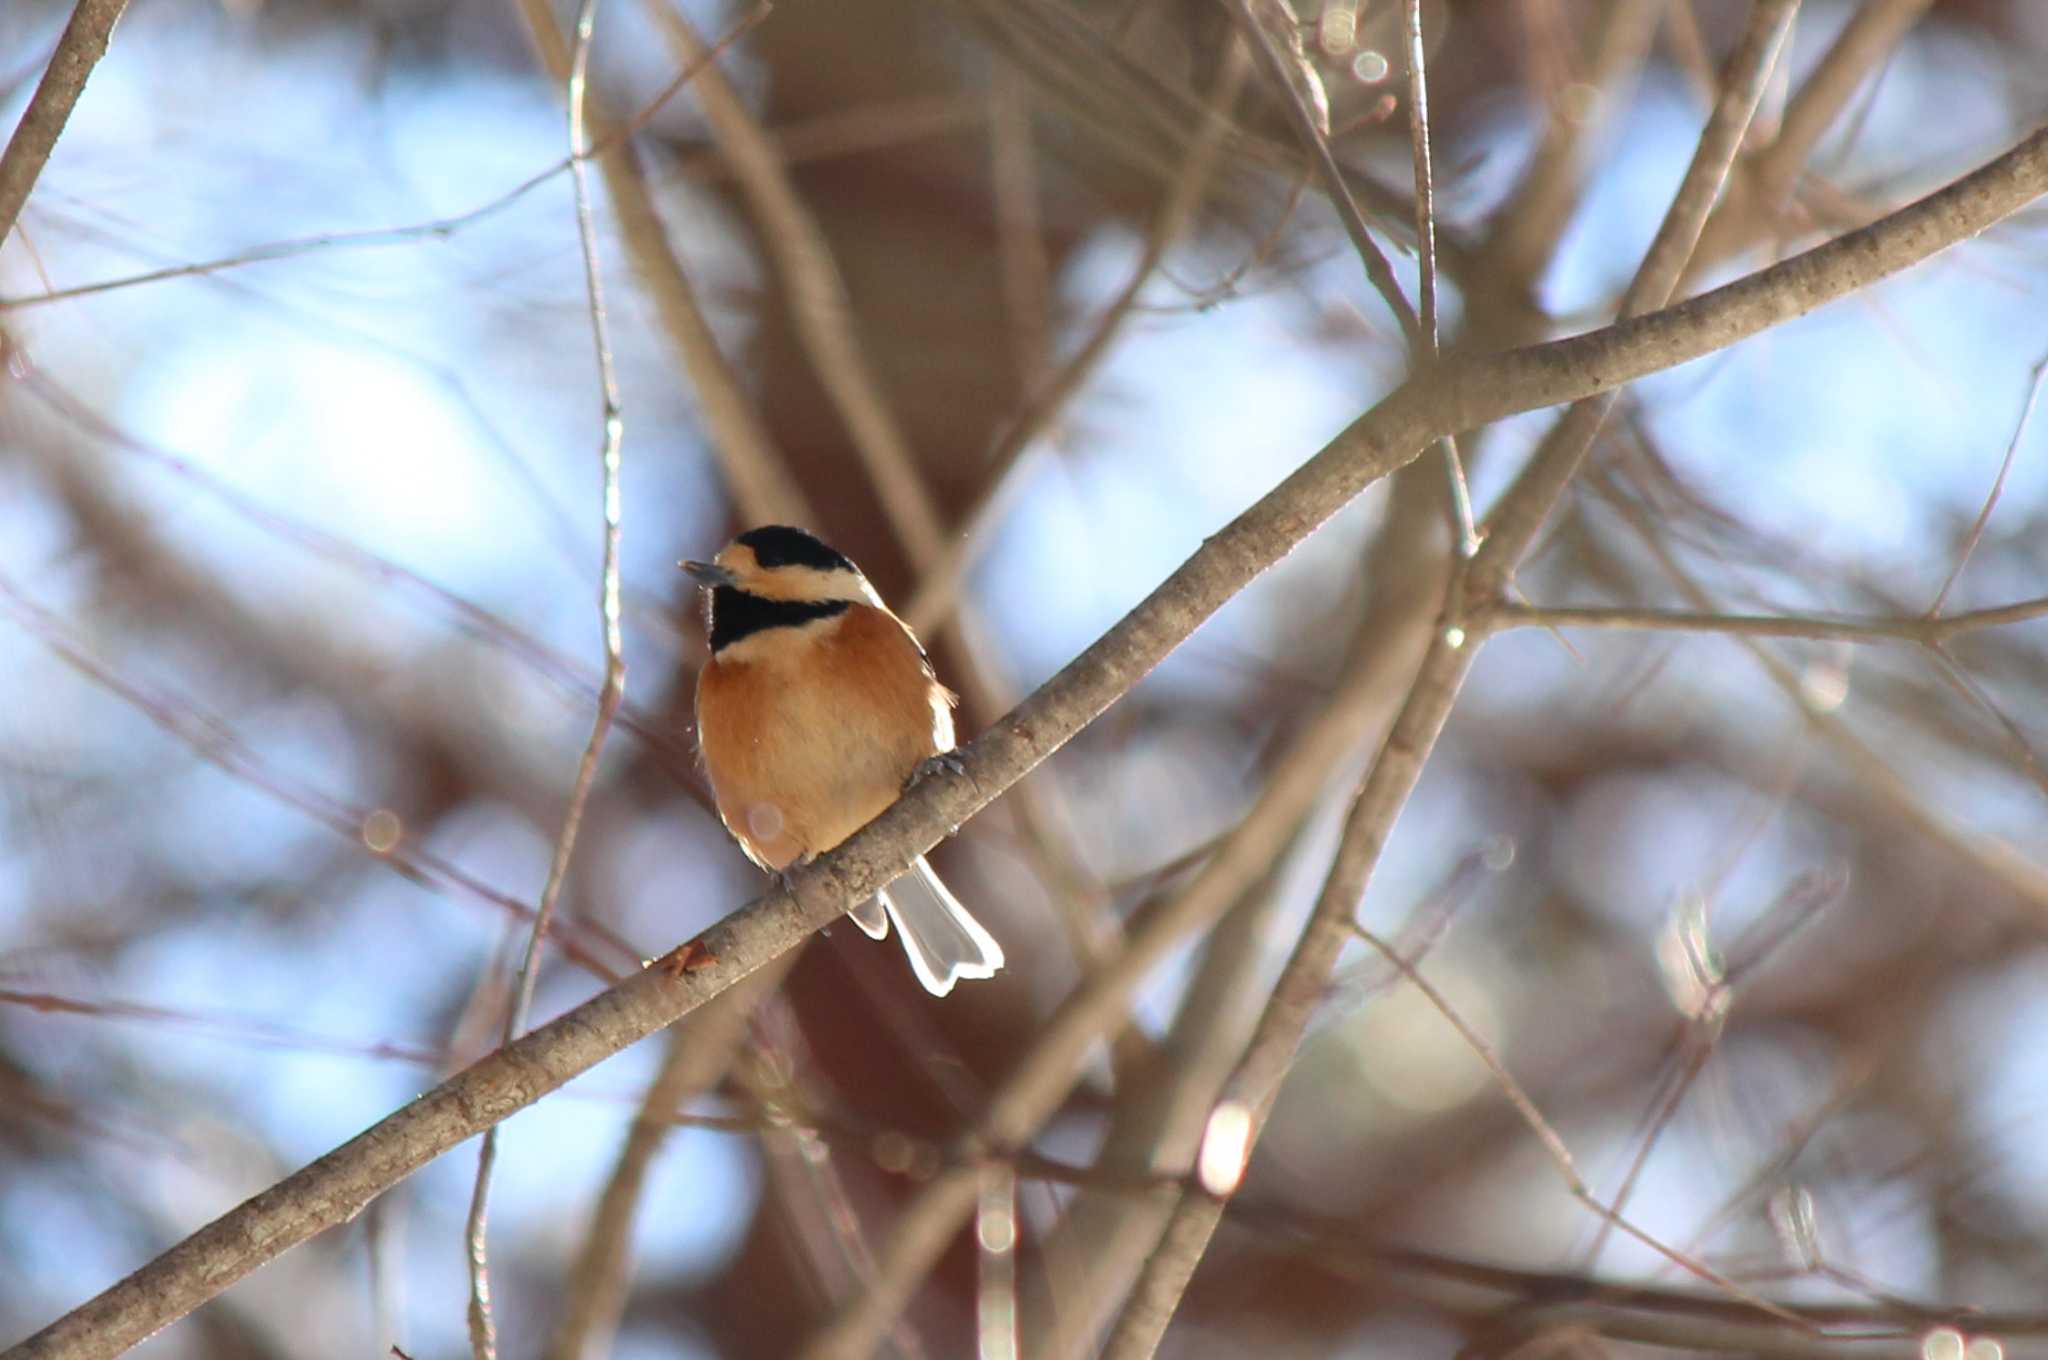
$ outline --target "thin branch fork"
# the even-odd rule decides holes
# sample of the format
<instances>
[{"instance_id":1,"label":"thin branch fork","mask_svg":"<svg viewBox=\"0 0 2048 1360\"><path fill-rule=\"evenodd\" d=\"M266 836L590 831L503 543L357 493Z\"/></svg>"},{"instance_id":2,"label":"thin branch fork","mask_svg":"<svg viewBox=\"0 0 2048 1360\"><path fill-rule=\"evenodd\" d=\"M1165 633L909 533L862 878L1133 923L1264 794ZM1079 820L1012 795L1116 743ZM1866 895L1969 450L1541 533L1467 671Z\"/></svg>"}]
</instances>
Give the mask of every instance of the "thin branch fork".
<instances>
[{"instance_id":1,"label":"thin branch fork","mask_svg":"<svg viewBox=\"0 0 2048 1360\"><path fill-rule=\"evenodd\" d=\"M313 1234L353 1218L377 1196L434 1157L539 1099L598 1062L699 1007L842 915L1055 751L1138 681L1214 612L1366 487L1411 460L1435 439L1530 409L1578 400L1701 356L1869 286L1991 226L2048 190L2048 131L2037 131L2012 150L1954 184L1857 232L1685 303L1570 339L1494 355L1453 358L1388 395L1276 488L1213 536L1119 623L963 752L963 773L925 780L882 816L780 888L730 915L678 952L675 969L646 969L481 1060L338 1148L202 1228L121 1282L0 1356L0 1360L71 1360L118 1355Z\"/></svg>"}]
</instances>

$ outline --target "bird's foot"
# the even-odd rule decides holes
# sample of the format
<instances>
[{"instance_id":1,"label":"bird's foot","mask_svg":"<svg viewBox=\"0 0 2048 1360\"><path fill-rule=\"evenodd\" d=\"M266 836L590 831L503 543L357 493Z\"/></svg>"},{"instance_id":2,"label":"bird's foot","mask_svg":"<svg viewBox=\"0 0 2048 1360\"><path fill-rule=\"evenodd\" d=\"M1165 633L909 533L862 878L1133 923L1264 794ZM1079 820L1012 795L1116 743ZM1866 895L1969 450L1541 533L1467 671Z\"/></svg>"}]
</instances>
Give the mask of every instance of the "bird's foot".
<instances>
[{"instance_id":1,"label":"bird's foot","mask_svg":"<svg viewBox=\"0 0 2048 1360\"><path fill-rule=\"evenodd\" d=\"M924 759L915 767L905 785L906 790L943 770L956 775L967 775L966 762L956 750L937 753Z\"/></svg>"},{"instance_id":2,"label":"bird's foot","mask_svg":"<svg viewBox=\"0 0 2048 1360\"><path fill-rule=\"evenodd\" d=\"M770 879L772 890L788 894L794 899L797 889L797 878L801 871L815 861L817 854L813 852L804 852L798 858L779 868L764 867ZM830 926L822 928L821 933L830 935Z\"/></svg>"},{"instance_id":3,"label":"bird's foot","mask_svg":"<svg viewBox=\"0 0 2048 1360\"><path fill-rule=\"evenodd\" d=\"M955 751L944 751L928 757L918 763L904 787L905 794L920 783L943 770L954 775L966 776L979 793L979 786L968 773L964 759ZM958 824L948 824L947 837L955 836L959 829Z\"/></svg>"}]
</instances>

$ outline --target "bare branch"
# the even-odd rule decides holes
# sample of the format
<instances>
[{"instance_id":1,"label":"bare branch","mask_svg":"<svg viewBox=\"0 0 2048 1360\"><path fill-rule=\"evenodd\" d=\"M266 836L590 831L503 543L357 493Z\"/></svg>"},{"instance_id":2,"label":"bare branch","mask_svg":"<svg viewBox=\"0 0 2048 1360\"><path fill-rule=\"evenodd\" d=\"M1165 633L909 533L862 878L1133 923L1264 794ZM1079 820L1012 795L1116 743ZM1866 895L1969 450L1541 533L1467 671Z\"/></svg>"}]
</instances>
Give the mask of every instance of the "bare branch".
<instances>
[{"instance_id":1,"label":"bare branch","mask_svg":"<svg viewBox=\"0 0 2048 1360\"><path fill-rule=\"evenodd\" d=\"M187 262L150 271L12 298L0 297L0 313L187 277L199 277L331 249L382 247L415 241L444 239L489 218L571 169L572 159L565 157L492 199L457 215L392 227L322 234L270 242L214 260ZM602 155L624 144L694 78L704 63L714 60L765 18L769 10L764 2L755 6L726 30L700 61L684 68L630 120L598 141L585 155Z\"/></svg>"},{"instance_id":2,"label":"bare branch","mask_svg":"<svg viewBox=\"0 0 2048 1360\"><path fill-rule=\"evenodd\" d=\"M1703 234L1694 267L1701 268L1778 230L1787 205L1821 138L1839 117L1852 95L1890 58L1905 35L1929 7L1931 0L1877 0L1856 7L1829 49L1788 103L1777 137L1747 161Z\"/></svg>"},{"instance_id":3,"label":"bare branch","mask_svg":"<svg viewBox=\"0 0 2048 1360\"><path fill-rule=\"evenodd\" d=\"M2026 396L1998 472L1979 512L1966 534L1956 559L1928 609L1929 618L1940 615L1954 586L1972 557L2004 489L2006 481L2037 404L2044 382L2048 377L2048 355L2033 366Z\"/></svg>"},{"instance_id":4,"label":"bare branch","mask_svg":"<svg viewBox=\"0 0 2048 1360\"><path fill-rule=\"evenodd\" d=\"M571 860L604 748L624 696L625 667L620 607L621 472L623 421L598 253L598 244L585 163L591 146L588 130L588 66L598 0L582 0L567 86L567 126L577 225L600 388L599 497L602 549L599 615L604 677L591 732L576 769L564 817L516 979L513 1000L506 1014L500 1042L508 1043L526 1028L538 979L540 957ZM493 1360L497 1340L490 1305L487 1247L488 1197L499 1129L494 1125L484 1133L466 1228L470 1297L467 1313L472 1352L477 1360Z\"/></svg>"},{"instance_id":5,"label":"bare branch","mask_svg":"<svg viewBox=\"0 0 2048 1360\"><path fill-rule=\"evenodd\" d=\"M8 239L34 185L53 150L90 75L107 48L114 27L125 10L128 0L78 0L44 73L0 159L0 244Z\"/></svg>"},{"instance_id":6,"label":"bare branch","mask_svg":"<svg viewBox=\"0 0 2048 1360\"><path fill-rule=\"evenodd\" d=\"M771 137L758 125L724 75L714 67L698 82L697 99L757 219L789 304L790 315L819 379L848 428L853 443L891 521L916 559L937 554L945 529L925 491L907 439L867 361L855 327L853 307L822 228L799 195ZM669 0L653 0L646 9L684 64L696 61L706 43ZM788 514L757 513L750 507L747 517L754 522L792 519Z\"/></svg>"},{"instance_id":7,"label":"bare branch","mask_svg":"<svg viewBox=\"0 0 2048 1360\"><path fill-rule=\"evenodd\" d=\"M1296 133L1323 178L1325 188L1372 285L1386 303L1411 349L1419 344L1420 321L1395 278L1390 264L1371 236L1362 213L1329 147L1327 104L1315 108L1303 90L1304 80L1316 80L1300 51L1300 40L1294 11L1281 0L1230 0L1228 7L1236 25L1264 67Z\"/></svg>"},{"instance_id":8,"label":"bare branch","mask_svg":"<svg viewBox=\"0 0 2048 1360\"><path fill-rule=\"evenodd\" d=\"M1214 851L1195 878L1128 934L1124 951L1088 977L1042 1028L1032 1048L995 1093L968 1136L968 1143L1001 1153L1021 1146L1066 1097L1091 1046L1126 1020L1131 993L1177 943L1212 924L1265 874L1344 756L1357 747L1384 716L1392 686L1406 669L1370 648L1363 647L1328 705L1288 743L1254 805ZM867 1353L973 1211L976 1181L970 1168L936 1177L898 1217L869 1290L847 1301L801 1352L808 1360Z\"/></svg>"},{"instance_id":9,"label":"bare branch","mask_svg":"<svg viewBox=\"0 0 2048 1360\"><path fill-rule=\"evenodd\" d=\"M1043 382L997 438L986 479L988 489L968 512L961 530L949 539L940 555L922 570L918 586L902 615L920 634L934 628L952 611L960 582L1014 480L1012 471L1032 442L1045 432L1099 366L1170 247L1180 238L1205 194L1248 71L1249 53L1241 37L1226 43L1197 134L1149 227L1143 251L1123 286L1101 310L1083 342Z\"/></svg>"},{"instance_id":10,"label":"bare branch","mask_svg":"<svg viewBox=\"0 0 2048 1360\"><path fill-rule=\"evenodd\" d=\"M646 289L688 375L709 429L709 443L744 514L753 522L808 522L808 505L770 438L765 421L724 357L651 198L639 163L627 143L608 141L608 119L594 106L585 114L593 144L605 146L597 158L613 211L640 284ZM552 82L566 86L572 61L545 0L516 0L546 74Z\"/></svg>"},{"instance_id":11,"label":"bare branch","mask_svg":"<svg viewBox=\"0 0 2048 1360\"><path fill-rule=\"evenodd\" d=\"M1434 181L1429 132L1426 69L1420 0L1404 0L1404 17L1409 85L1410 131L1420 283L1419 341L1422 363L1436 363L1439 351ZM1462 555L1470 556L1478 546L1470 493L1454 436L1438 442L1438 451L1445 465L1454 538Z\"/></svg>"},{"instance_id":12,"label":"bare branch","mask_svg":"<svg viewBox=\"0 0 2048 1360\"><path fill-rule=\"evenodd\" d=\"M166 1325L312 1234L354 1216L374 1197L435 1156L543 1096L598 1061L705 1003L805 939L887 881L1094 719L1229 599L1368 485L1411 460L1435 438L1513 413L1583 398L1713 351L1888 277L1992 225L2048 189L2048 132L2037 132L1987 166L1870 226L1684 304L1571 339L1498 355L1455 358L1397 390L1201 547L1111 630L963 751L964 774L928 778L867 827L778 889L731 915L676 954L673 968L643 971L475 1064L360 1135L217 1220L6 1354L9 1360L110 1356ZM1398 721L1372 816L1391 818L1385 794L1410 782L1436 726L1425 711ZM1444 698L1442 660L1426 666L1418 692Z\"/></svg>"},{"instance_id":13,"label":"bare branch","mask_svg":"<svg viewBox=\"0 0 2048 1360\"><path fill-rule=\"evenodd\" d=\"M2048 597L1940 617L1904 616L1859 618L1720 614L1656 609L1583 607L1542 607L1503 603L1488 611L1489 622L1500 628L1530 627L1693 632L1862 643L1897 642L1935 647L1953 637L1972 631L2026 621L2048 614Z\"/></svg>"},{"instance_id":14,"label":"bare branch","mask_svg":"<svg viewBox=\"0 0 2048 1360\"><path fill-rule=\"evenodd\" d=\"M2048 919L2048 869L2030 860L1998 837L1972 832L1954 823L1944 811L1938 810L1842 721L1838 712L1813 702L1797 670L1759 643L1738 633L1736 639L1851 770L1856 784L1888 805L1904 822L1967 865L1982 872ZM1715 615L1712 598L1639 518L1631 518L1631 527L1699 616Z\"/></svg>"}]
</instances>

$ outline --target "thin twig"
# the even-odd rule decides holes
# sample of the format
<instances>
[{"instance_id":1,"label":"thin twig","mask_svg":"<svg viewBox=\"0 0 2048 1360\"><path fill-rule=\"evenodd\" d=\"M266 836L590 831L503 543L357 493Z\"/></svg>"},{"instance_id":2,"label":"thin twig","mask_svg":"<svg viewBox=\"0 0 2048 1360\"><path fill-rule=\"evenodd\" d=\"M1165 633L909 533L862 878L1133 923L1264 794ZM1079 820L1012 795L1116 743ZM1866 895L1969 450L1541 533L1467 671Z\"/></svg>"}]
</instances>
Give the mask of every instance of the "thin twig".
<instances>
[{"instance_id":1,"label":"thin twig","mask_svg":"<svg viewBox=\"0 0 2048 1360\"><path fill-rule=\"evenodd\" d=\"M78 0L48 65L0 159L0 244L4 244L57 142L90 75L105 52L116 24L126 7L127 0Z\"/></svg>"},{"instance_id":2,"label":"thin twig","mask_svg":"<svg viewBox=\"0 0 2048 1360\"><path fill-rule=\"evenodd\" d=\"M620 611L621 473L623 417L610 337L586 165L590 142L587 117L588 64L599 0L581 0L567 89L567 122L576 217L601 394L600 501L603 546L599 606L605 674L589 739L578 764L563 822L516 979L514 999L505 1018L500 1045L508 1044L526 1028L537 983L540 956L567 873L604 747L624 694L625 669ZM499 1129L493 1124L482 1140L466 1231L470 1287L467 1321L474 1360L494 1360L497 1335L491 1313L487 1245L488 1199Z\"/></svg>"},{"instance_id":3,"label":"thin twig","mask_svg":"<svg viewBox=\"0 0 2048 1360\"><path fill-rule=\"evenodd\" d=\"M1798 1319L1798 1328L1789 1332L1781 1312L1761 1313L1750 1303L1700 1291L1574 1273L1525 1270L1373 1240L1353 1218L1241 1206L1233 1207L1232 1223L1267 1237L1295 1253L1389 1287L1457 1317L1495 1318L1506 1308L1542 1308L1553 1325L1582 1318L1597 1335L1645 1342L1694 1353L1795 1357L1894 1356L1908 1352L1899 1342L1944 1321L1966 1326L1974 1333L1993 1337L2038 1336L2048 1329L2048 1315L2038 1311L1989 1312L1970 1307L1920 1309L1846 1302L1787 1302L1781 1311Z\"/></svg>"},{"instance_id":4,"label":"thin twig","mask_svg":"<svg viewBox=\"0 0 2048 1360\"><path fill-rule=\"evenodd\" d=\"M1020 391L1035 390L1049 362L1053 349L1051 317L1052 269L1044 239L1044 217L1038 173L1033 156L1034 144L1029 87L1019 73L999 61L990 73L987 97L993 207L998 240L997 261L1013 367Z\"/></svg>"},{"instance_id":5,"label":"thin twig","mask_svg":"<svg viewBox=\"0 0 2048 1360\"><path fill-rule=\"evenodd\" d=\"M937 553L945 528L925 491L907 436L887 403L858 336L852 301L828 246L824 229L801 197L773 142L716 67L708 69L695 91L701 109L761 225L761 235L773 259L792 320L817 375L847 429L884 509L913 555ZM694 60L706 44L670 0L651 0L646 11L684 61Z\"/></svg>"},{"instance_id":6,"label":"thin twig","mask_svg":"<svg viewBox=\"0 0 2048 1360\"><path fill-rule=\"evenodd\" d=\"M232 1017L107 998L88 999L45 990L0 988L0 1006L16 1006L42 1014L58 1014L140 1024L160 1030L179 1029L201 1036L255 1047L403 1062L431 1068L443 1065L444 1053L385 1040L356 1040L278 1025L261 1016Z\"/></svg>"},{"instance_id":7,"label":"thin twig","mask_svg":"<svg viewBox=\"0 0 2048 1360\"><path fill-rule=\"evenodd\" d=\"M445 239L498 213L571 169L572 159L565 157L486 202L456 215L393 227L320 234L265 243L223 258L177 265L16 298L0 298L0 312L126 289L179 278L201 277L260 263L283 260L327 249L380 247L420 240ZM599 139L586 155L602 156L625 144L709 63L766 18L770 9L764 0L730 25L699 61L679 71L667 86L621 127Z\"/></svg>"},{"instance_id":8,"label":"thin twig","mask_svg":"<svg viewBox=\"0 0 2048 1360\"><path fill-rule=\"evenodd\" d=\"M1438 298L1436 270L1434 176L1430 142L1425 49L1420 0L1404 0L1404 23L1408 72L1409 120L1419 271L1419 339L1425 360L1434 361L1439 342Z\"/></svg>"},{"instance_id":9,"label":"thin twig","mask_svg":"<svg viewBox=\"0 0 2048 1360\"><path fill-rule=\"evenodd\" d=\"M1433 1008L1455 1029L1471 1051L1487 1069L1510 1104L1535 1135L1574 1193L1582 1192L1586 1185L1564 1140L1499 1057L1492 1045L1467 1022L1450 1001L1423 976L1417 965L1355 919L1345 922L1351 934L1365 943L1427 999Z\"/></svg>"},{"instance_id":10,"label":"thin twig","mask_svg":"<svg viewBox=\"0 0 2048 1360\"><path fill-rule=\"evenodd\" d=\"M1418 346L1420 322L1402 290L1385 255L1371 237L1363 214L1329 146L1326 106L1319 116L1303 92L1300 52L1282 50L1279 30L1291 28L1297 20L1283 0L1229 0L1228 7L1237 27L1261 61L1297 135L1323 178L1325 188L1372 285L1392 312L1411 351Z\"/></svg>"},{"instance_id":11,"label":"thin twig","mask_svg":"<svg viewBox=\"0 0 2048 1360\"><path fill-rule=\"evenodd\" d=\"M1404 14L1409 87L1410 130L1420 282L1419 343L1422 363L1433 364L1439 355L1439 333L1434 184L1428 117L1426 63L1420 0L1404 0ZM1454 436L1437 443L1447 477L1453 536L1461 555L1469 557L1478 547L1470 492Z\"/></svg>"},{"instance_id":12,"label":"thin twig","mask_svg":"<svg viewBox=\"0 0 2048 1360\"><path fill-rule=\"evenodd\" d=\"M683 364L708 429L707 445L719 460L734 499L751 522L806 522L808 508L800 487L790 475L749 392L726 361L654 203L639 162L629 143L619 140L597 155L607 194L637 280L652 304ZM571 55L555 25L547 0L516 0L547 77L559 86L569 79ZM594 138L601 142L606 138L606 120L594 103L584 116Z\"/></svg>"},{"instance_id":13,"label":"thin twig","mask_svg":"<svg viewBox=\"0 0 2048 1360\"><path fill-rule=\"evenodd\" d=\"M1931 0L1873 0L1858 6L1788 104L1776 137L1749 159L1704 232L1693 270L1703 269L1778 230L1789 200L1816 147L1861 85L1892 56L1902 38L1930 6Z\"/></svg>"},{"instance_id":14,"label":"thin twig","mask_svg":"<svg viewBox=\"0 0 2048 1360\"><path fill-rule=\"evenodd\" d=\"M1486 1068L1526 1126L1535 1134L1564 1179L1571 1195L1601 1219L1604 1227L1617 1229L1691 1274L1718 1287L1761 1312L1806 1330L1810 1326L1795 1313L1755 1293L1744 1285L1661 1242L1621 1215L1618 1206L1602 1202L1585 1183L1564 1141L1495 1052L1491 1044L1468 1023L1444 995L1425 979L1413 962L1354 920L1348 928L1398 971L1456 1031Z\"/></svg>"},{"instance_id":15,"label":"thin twig","mask_svg":"<svg viewBox=\"0 0 2048 1360\"><path fill-rule=\"evenodd\" d=\"M2030 369L2030 381L2017 423L2002 459L2000 468L1980 510L1966 535L1956 560L1927 611L1930 621L1940 615L1951 591L1977 548L1991 516L2002 495L2006 481L2037 404L2048 370L2048 356L2044 356Z\"/></svg>"},{"instance_id":16,"label":"thin twig","mask_svg":"<svg viewBox=\"0 0 2048 1360\"><path fill-rule=\"evenodd\" d=\"M1753 970L1847 888L1846 873L1803 874L1769 911L1728 953L1735 959L1724 965L1710 955L1703 928L1697 941L1688 939L1687 961L1693 972L1683 982L1693 994L1679 1005L1687 1018L1672 1050L1683 1054L1684 1066L1666 1072L1640 1125L1636 1152L1611 1201L1617 1212L1626 1208L1656 1146L1719 1041L1738 990ZM1598 1263L1613 1224L1603 1223L1580 1260L1589 1271ZM1759 817L1754 829L1760 835L1767 819Z\"/></svg>"},{"instance_id":17,"label":"thin twig","mask_svg":"<svg viewBox=\"0 0 2048 1360\"><path fill-rule=\"evenodd\" d=\"M1639 1126L1635 1150L1610 1201L1618 1215L1625 1210L1664 1131L1668 1129L1715 1049L1725 1014L1718 1012L1695 1017L1686 1026L1678 1046L1682 1064L1661 1074ZM1604 1219L1578 1262L1588 1273L1596 1267L1617 1225Z\"/></svg>"},{"instance_id":18,"label":"thin twig","mask_svg":"<svg viewBox=\"0 0 2048 1360\"><path fill-rule=\"evenodd\" d=\"M1928 649L1939 675L1998 725L2028 775L2044 792L2048 792L2048 775L2032 742L2021 727L2004 710L1956 661L1945 647L1937 645Z\"/></svg>"},{"instance_id":19,"label":"thin twig","mask_svg":"<svg viewBox=\"0 0 2048 1360\"><path fill-rule=\"evenodd\" d=\"M1860 617L1726 614L1646 608L1611 607L1546 607L1501 603L1487 611L1488 622L1501 629L1529 627L1714 633L1753 637L1772 637L1859 643L1897 642L1933 647L1968 632L2031 620L2048 614L2048 597L1939 617L1917 616Z\"/></svg>"},{"instance_id":20,"label":"thin twig","mask_svg":"<svg viewBox=\"0 0 2048 1360\"><path fill-rule=\"evenodd\" d=\"M699 1007L844 914L1084 728L1238 592L1367 487L1419 455L1437 437L1523 411L1575 401L1714 351L1891 276L1993 225L2048 190L2048 131L2038 131L1984 167L1869 226L1683 304L1570 339L1499 354L1456 356L1392 393L1265 496L1208 539L1122 620L961 753L963 772L924 779L874 822L761 898L733 913L671 956L672 968L650 968L619 983L416 1098L371 1128L233 1209L4 1354L0 1360L105 1360L149 1336L307 1238L357 1214L369 1201L434 1157L539 1099L605 1058Z\"/></svg>"},{"instance_id":21,"label":"thin twig","mask_svg":"<svg viewBox=\"0 0 2048 1360\"><path fill-rule=\"evenodd\" d=\"M1018 462L1092 376L1131 314L1140 294L1189 223L1207 190L1248 71L1249 53L1243 40L1234 36L1224 47L1199 130L1151 223L1141 255L1124 284L1099 313L1085 340L1045 380L997 438L983 477L985 489L937 558L921 572L919 583L902 614L915 632L930 632L952 612L960 585L992 522L1004 506Z\"/></svg>"},{"instance_id":22,"label":"thin twig","mask_svg":"<svg viewBox=\"0 0 2048 1360\"><path fill-rule=\"evenodd\" d=\"M402 821L389 809L349 803L274 768L221 716L170 690L123 675L97 657L67 628L59 615L34 601L12 579L0 574L0 608L71 668L147 717L149 721L210 764L257 789L351 843L363 847L403 877L435 891L484 903L518 920L532 920L535 911L519 898L493 887L451 861L408 840ZM565 955L598 978L614 981L620 974L582 944L563 940Z\"/></svg>"},{"instance_id":23,"label":"thin twig","mask_svg":"<svg viewBox=\"0 0 2048 1360\"><path fill-rule=\"evenodd\" d=\"M1993 835L1973 834L1949 820L1844 723L1836 710L1813 703L1799 671L1757 641L1737 634L1738 641L1792 704L1848 766L1855 786L1889 804L1905 823L1968 866L1983 873L2038 912L2048 914L2048 871ZM1680 563L1642 515L1625 513L1624 518L1643 546L1699 615L1714 615L1714 603L1703 586Z\"/></svg>"}]
</instances>

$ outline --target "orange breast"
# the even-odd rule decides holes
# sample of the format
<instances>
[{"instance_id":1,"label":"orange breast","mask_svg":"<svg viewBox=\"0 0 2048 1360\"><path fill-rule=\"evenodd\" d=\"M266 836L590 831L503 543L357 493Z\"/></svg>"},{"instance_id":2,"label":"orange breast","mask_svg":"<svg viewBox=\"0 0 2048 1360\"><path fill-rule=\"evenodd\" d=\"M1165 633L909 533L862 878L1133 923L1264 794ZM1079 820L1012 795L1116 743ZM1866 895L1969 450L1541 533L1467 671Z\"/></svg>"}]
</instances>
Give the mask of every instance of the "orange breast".
<instances>
[{"instance_id":1,"label":"orange breast","mask_svg":"<svg viewBox=\"0 0 2048 1360\"><path fill-rule=\"evenodd\" d=\"M830 849L894 801L920 760L953 746L949 694L933 680L914 642L891 613L856 604L832 620L756 634L705 664L698 681L697 706L698 737L722 819L746 852L764 867L779 868Z\"/></svg>"}]
</instances>

